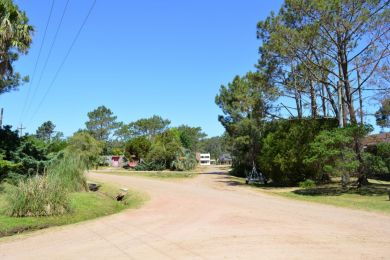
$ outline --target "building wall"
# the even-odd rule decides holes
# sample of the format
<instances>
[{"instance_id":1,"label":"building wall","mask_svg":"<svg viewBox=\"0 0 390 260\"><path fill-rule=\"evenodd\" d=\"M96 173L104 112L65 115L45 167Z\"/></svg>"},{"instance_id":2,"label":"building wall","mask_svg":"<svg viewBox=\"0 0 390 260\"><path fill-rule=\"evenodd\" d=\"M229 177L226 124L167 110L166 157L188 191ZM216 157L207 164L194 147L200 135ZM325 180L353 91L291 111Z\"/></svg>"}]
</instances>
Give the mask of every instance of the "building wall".
<instances>
[{"instance_id":1,"label":"building wall","mask_svg":"<svg viewBox=\"0 0 390 260\"><path fill-rule=\"evenodd\" d=\"M200 165L210 165L210 153L201 153L200 156L200 161L199 159Z\"/></svg>"}]
</instances>

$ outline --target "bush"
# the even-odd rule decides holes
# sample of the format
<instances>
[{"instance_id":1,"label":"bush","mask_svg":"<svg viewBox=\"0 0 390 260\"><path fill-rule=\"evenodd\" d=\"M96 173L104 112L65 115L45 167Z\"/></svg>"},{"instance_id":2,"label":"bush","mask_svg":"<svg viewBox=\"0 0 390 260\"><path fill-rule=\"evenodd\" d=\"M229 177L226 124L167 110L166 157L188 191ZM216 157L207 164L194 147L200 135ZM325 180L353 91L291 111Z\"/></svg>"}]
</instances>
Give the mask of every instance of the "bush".
<instances>
[{"instance_id":1,"label":"bush","mask_svg":"<svg viewBox=\"0 0 390 260\"><path fill-rule=\"evenodd\" d=\"M131 161L133 158L138 161L139 160L146 157L151 148L151 143L146 136L140 136L129 140L126 144L125 149L125 156Z\"/></svg>"},{"instance_id":2,"label":"bush","mask_svg":"<svg viewBox=\"0 0 390 260\"><path fill-rule=\"evenodd\" d=\"M340 176L344 174L351 174L356 173L360 165L357 155L354 149L354 134L359 131L354 127L348 127L344 128L340 128L331 130L325 130L319 133L310 145L310 149L304 161L305 164L314 168L318 169L318 176Z\"/></svg>"},{"instance_id":3,"label":"bush","mask_svg":"<svg viewBox=\"0 0 390 260\"><path fill-rule=\"evenodd\" d=\"M382 159L386 165L388 169L388 172L390 172L390 143L386 143L382 142L384 143L379 143L377 146L377 155L382 158Z\"/></svg>"},{"instance_id":4,"label":"bush","mask_svg":"<svg viewBox=\"0 0 390 260\"><path fill-rule=\"evenodd\" d=\"M172 170L183 171L191 170L195 168L197 164L197 161L195 155L189 150L183 148L181 152L177 155L176 159L171 163L171 168Z\"/></svg>"},{"instance_id":5,"label":"bush","mask_svg":"<svg viewBox=\"0 0 390 260\"><path fill-rule=\"evenodd\" d=\"M67 191L59 182L50 180L47 176L34 176L36 177L29 178L25 181L20 181L18 185L11 187L7 186L8 191L6 193L7 208L6 211L10 216L20 217L31 216L46 216L61 215L70 211L70 203Z\"/></svg>"},{"instance_id":6,"label":"bush","mask_svg":"<svg viewBox=\"0 0 390 260\"><path fill-rule=\"evenodd\" d=\"M137 171L161 171L166 169L165 163L151 162L143 162L139 164L134 168Z\"/></svg>"},{"instance_id":7,"label":"bush","mask_svg":"<svg viewBox=\"0 0 390 260\"><path fill-rule=\"evenodd\" d=\"M337 120L333 119L303 119L301 120L277 120L267 124L263 135L263 139L259 141L261 145L260 153L257 158L257 163L258 168L267 178L280 185L294 185L306 179L316 179L321 178L320 170L316 165L303 163L310 154L311 150L310 144L322 130L336 129L337 125ZM243 169L251 169L251 164L250 160L246 166L239 166Z\"/></svg>"},{"instance_id":8,"label":"bush","mask_svg":"<svg viewBox=\"0 0 390 260\"><path fill-rule=\"evenodd\" d=\"M299 183L299 187L303 189L307 189L314 188L316 185L315 181L308 179L307 180L300 182Z\"/></svg>"},{"instance_id":9,"label":"bush","mask_svg":"<svg viewBox=\"0 0 390 260\"><path fill-rule=\"evenodd\" d=\"M64 153L63 157L58 158L49 165L47 169L47 174L49 178L56 182L61 184L61 186L70 192L84 191L87 190L87 184L84 172L87 168L85 163L81 156L77 154Z\"/></svg>"}]
</instances>

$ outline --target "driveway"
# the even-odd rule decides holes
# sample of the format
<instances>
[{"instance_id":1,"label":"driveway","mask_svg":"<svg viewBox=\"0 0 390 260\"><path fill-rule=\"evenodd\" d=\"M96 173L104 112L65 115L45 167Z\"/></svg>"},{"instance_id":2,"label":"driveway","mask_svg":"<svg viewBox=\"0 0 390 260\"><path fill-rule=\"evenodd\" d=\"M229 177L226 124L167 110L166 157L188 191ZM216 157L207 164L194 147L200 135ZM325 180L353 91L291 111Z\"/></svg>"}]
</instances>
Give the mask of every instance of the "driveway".
<instances>
[{"instance_id":1,"label":"driveway","mask_svg":"<svg viewBox=\"0 0 390 260\"><path fill-rule=\"evenodd\" d=\"M149 178L90 173L89 177L100 181L113 183L147 192L151 198L141 209L128 210L118 214L82 223L35 232L26 235L8 238L0 241L0 259L390 259L390 216L386 215L298 201L273 196L235 185L224 175L216 173L211 167L208 174L203 174L192 179L180 180L160 180Z\"/></svg>"}]
</instances>

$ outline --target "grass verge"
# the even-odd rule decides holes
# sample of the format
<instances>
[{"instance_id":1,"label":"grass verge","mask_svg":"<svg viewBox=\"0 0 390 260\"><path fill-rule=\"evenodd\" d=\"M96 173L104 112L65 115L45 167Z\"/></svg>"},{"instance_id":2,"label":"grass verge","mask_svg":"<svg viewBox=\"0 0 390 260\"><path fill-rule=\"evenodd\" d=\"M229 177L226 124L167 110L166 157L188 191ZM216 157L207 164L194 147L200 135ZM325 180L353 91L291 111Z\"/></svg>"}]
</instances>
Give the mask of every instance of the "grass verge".
<instances>
[{"instance_id":1,"label":"grass verge","mask_svg":"<svg viewBox=\"0 0 390 260\"><path fill-rule=\"evenodd\" d=\"M137 171L127 170L117 169L119 170L114 169L110 169L108 170L102 170L92 171L92 172L105 174L120 175L128 176L145 177L163 179L174 179L193 178L193 177L202 172L194 171Z\"/></svg>"},{"instance_id":2,"label":"grass verge","mask_svg":"<svg viewBox=\"0 0 390 260\"><path fill-rule=\"evenodd\" d=\"M288 188L259 185L251 185L254 189L271 194L280 196L291 199L326 204L335 206L383 213L390 214L390 203L388 194L386 189L390 189L390 182L373 180L369 180L370 184L368 186L358 189L356 187L342 188L337 180L335 182L325 185L321 185L308 189L302 189L298 187L288 187ZM229 181L231 185L245 185L245 179L236 177L230 176Z\"/></svg>"},{"instance_id":3,"label":"grass verge","mask_svg":"<svg viewBox=\"0 0 390 260\"><path fill-rule=\"evenodd\" d=\"M124 202L118 202L113 199L116 195L118 191L116 187L104 184L99 192L83 192L71 193L70 197L72 213L60 216L40 217L9 217L2 212L5 206L4 196L0 193L0 237L8 236L23 232L41 229L53 226L59 226L88 220L116 213L129 208L137 208L141 206L146 199L146 195L135 191L129 190Z\"/></svg>"}]
</instances>

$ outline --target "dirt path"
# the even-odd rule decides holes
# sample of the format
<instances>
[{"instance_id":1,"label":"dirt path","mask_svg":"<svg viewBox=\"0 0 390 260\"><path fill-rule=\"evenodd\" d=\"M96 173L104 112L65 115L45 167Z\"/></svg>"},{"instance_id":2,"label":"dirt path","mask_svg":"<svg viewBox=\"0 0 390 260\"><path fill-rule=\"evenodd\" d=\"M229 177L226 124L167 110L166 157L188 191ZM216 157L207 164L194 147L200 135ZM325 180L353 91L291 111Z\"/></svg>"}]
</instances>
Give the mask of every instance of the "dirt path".
<instances>
[{"instance_id":1,"label":"dirt path","mask_svg":"<svg viewBox=\"0 0 390 260\"><path fill-rule=\"evenodd\" d=\"M323 205L295 201L250 191L244 188L229 185L226 176L218 174L204 174L193 179L181 181L162 181L149 178L120 176L91 173L92 178L146 191L152 199L139 210L131 210L115 215L83 223L36 232L26 236L6 239L0 242L0 259L227 259L390 259L390 216Z\"/></svg>"}]
</instances>

